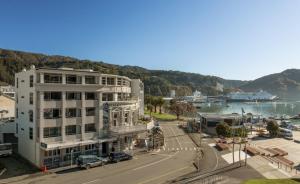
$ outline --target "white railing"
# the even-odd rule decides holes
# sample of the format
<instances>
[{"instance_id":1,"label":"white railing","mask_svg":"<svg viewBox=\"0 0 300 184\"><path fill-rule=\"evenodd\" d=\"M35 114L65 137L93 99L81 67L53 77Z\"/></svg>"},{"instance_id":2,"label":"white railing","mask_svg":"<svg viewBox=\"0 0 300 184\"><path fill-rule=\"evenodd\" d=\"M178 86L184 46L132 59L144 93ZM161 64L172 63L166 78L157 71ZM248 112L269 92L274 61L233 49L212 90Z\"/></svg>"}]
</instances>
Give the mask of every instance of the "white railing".
<instances>
[{"instance_id":1,"label":"white railing","mask_svg":"<svg viewBox=\"0 0 300 184\"><path fill-rule=\"evenodd\" d=\"M125 133L138 132L142 132L147 130L147 126L145 125L133 125L131 126L114 126L110 127L111 132L120 134Z\"/></svg>"}]
</instances>

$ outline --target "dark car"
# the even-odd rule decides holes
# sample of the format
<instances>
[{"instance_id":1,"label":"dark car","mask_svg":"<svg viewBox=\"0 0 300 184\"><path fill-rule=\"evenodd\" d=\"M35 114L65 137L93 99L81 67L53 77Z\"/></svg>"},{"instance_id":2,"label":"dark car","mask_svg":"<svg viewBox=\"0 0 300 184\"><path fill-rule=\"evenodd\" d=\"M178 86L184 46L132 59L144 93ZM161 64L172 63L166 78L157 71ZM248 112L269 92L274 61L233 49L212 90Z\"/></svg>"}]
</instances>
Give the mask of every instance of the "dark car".
<instances>
[{"instance_id":1,"label":"dark car","mask_svg":"<svg viewBox=\"0 0 300 184\"><path fill-rule=\"evenodd\" d=\"M112 152L114 153L110 153L109 158L111 162L117 162L125 160L131 160L132 158L132 156L126 153L122 152Z\"/></svg>"}]
</instances>

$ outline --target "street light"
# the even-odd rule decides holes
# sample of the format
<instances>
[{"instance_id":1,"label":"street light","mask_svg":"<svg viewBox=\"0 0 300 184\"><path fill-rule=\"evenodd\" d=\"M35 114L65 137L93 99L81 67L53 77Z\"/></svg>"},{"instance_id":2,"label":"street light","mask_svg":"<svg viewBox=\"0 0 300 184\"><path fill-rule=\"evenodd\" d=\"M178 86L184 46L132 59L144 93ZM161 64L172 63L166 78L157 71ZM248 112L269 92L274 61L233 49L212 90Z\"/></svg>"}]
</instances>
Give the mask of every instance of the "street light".
<instances>
[{"instance_id":1,"label":"street light","mask_svg":"<svg viewBox=\"0 0 300 184\"><path fill-rule=\"evenodd\" d=\"M73 154L74 150L72 148L71 151L71 168L73 164Z\"/></svg>"}]
</instances>

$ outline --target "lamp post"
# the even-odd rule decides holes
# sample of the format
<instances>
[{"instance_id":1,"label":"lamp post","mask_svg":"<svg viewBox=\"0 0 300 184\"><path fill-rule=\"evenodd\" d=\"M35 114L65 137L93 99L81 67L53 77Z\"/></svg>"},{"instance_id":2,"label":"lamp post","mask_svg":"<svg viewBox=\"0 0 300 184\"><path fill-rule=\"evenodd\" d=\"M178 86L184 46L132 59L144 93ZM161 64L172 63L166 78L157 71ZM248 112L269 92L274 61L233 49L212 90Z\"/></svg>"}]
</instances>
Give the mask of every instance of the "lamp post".
<instances>
[{"instance_id":1,"label":"lamp post","mask_svg":"<svg viewBox=\"0 0 300 184\"><path fill-rule=\"evenodd\" d=\"M73 154L74 150L72 148L71 151L71 168L73 164Z\"/></svg>"}]
</instances>

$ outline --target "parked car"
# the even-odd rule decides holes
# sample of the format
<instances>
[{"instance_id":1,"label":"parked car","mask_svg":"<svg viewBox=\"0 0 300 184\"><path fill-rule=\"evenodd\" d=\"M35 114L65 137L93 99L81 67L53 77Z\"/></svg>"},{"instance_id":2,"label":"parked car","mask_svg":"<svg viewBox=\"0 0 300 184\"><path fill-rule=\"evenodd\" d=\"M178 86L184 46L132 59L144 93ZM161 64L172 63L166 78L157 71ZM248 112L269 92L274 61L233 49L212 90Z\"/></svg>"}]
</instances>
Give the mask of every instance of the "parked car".
<instances>
[{"instance_id":1,"label":"parked car","mask_svg":"<svg viewBox=\"0 0 300 184\"><path fill-rule=\"evenodd\" d=\"M80 168L83 168L88 169L93 167L102 166L106 164L109 160L107 158L99 157L95 156L97 155L81 155L78 157L77 164Z\"/></svg>"},{"instance_id":2,"label":"parked car","mask_svg":"<svg viewBox=\"0 0 300 184\"><path fill-rule=\"evenodd\" d=\"M117 162L125 160L131 160L133 157L130 155L126 153L122 152L112 152L114 153L110 153L109 158L110 161L113 162Z\"/></svg>"}]
</instances>

